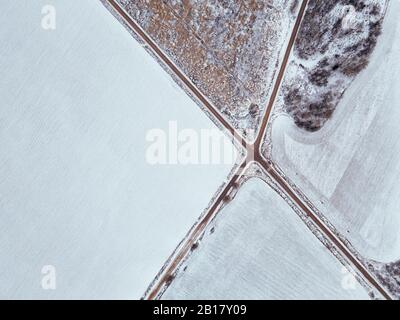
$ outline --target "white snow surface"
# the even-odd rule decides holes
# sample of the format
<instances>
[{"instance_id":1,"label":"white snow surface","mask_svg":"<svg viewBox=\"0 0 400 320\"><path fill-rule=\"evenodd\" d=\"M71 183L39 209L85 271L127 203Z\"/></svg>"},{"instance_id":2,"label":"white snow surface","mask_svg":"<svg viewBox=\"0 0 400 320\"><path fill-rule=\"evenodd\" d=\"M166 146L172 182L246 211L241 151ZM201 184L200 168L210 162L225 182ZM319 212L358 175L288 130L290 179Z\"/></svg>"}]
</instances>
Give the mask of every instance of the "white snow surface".
<instances>
[{"instance_id":1,"label":"white snow surface","mask_svg":"<svg viewBox=\"0 0 400 320\"><path fill-rule=\"evenodd\" d=\"M162 299L368 299L367 291L352 277L342 265L312 233L284 200L262 180L254 178L244 184L233 201L219 213L213 225L209 227L205 236L186 263L186 270L180 272L164 294Z\"/></svg>"},{"instance_id":2,"label":"white snow surface","mask_svg":"<svg viewBox=\"0 0 400 320\"><path fill-rule=\"evenodd\" d=\"M272 127L272 155L274 160L289 177L321 211L364 257L382 262L390 262L400 259L400 143L399 134L400 112L400 23L398 16L400 9L400 1L390 1L383 27L383 33L379 38L369 65L356 79L344 95L333 116L319 132L307 133L296 128L286 116L278 116Z\"/></svg>"},{"instance_id":3,"label":"white snow surface","mask_svg":"<svg viewBox=\"0 0 400 320\"><path fill-rule=\"evenodd\" d=\"M169 120L178 120L179 128L208 129L216 128L194 102L181 90L174 87L170 78L99 1L66 0L62 1L2 0L0 4L0 68L1 72L0 89L0 298L42 299L93 298L140 298L160 268L205 208L232 168L226 165L150 166L145 160L146 141L145 136L148 129L167 128ZM56 7L56 30L41 29L42 7L48 3ZM41 285L43 277L42 268L47 265L54 266L56 273L56 290L44 290Z\"/></svg>"}]
</instances>

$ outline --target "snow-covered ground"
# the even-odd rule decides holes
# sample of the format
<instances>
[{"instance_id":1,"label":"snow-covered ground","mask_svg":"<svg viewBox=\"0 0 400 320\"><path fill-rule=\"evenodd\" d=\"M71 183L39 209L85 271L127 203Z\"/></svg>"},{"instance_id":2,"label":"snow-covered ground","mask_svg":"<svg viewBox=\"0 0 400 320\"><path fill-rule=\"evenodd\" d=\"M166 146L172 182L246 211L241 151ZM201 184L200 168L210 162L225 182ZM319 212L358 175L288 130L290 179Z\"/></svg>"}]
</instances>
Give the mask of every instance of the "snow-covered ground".
<instances>
[{"instance_id":1,"label":"snow-covered ground","mask_svg":"<svg viewBox=\"0 0 400 320\"><path fill-rule=\"evenodd\" d=\"M139 46L99 1L2 0L0 4L0 68L1 72L0 87L1 104L0 113L0 298L139 298L163 264L204 209L231 169L230 165L151 166L146 161L146 132L153 128L167 128L169 120L177 120L180 128L207 129L216 128L198 107L183 91L176 87L159 65ZM56 7L56 30L45 30L41 28L42 6L50 4ZM42 280L51 286L54 267L56 272L56 290L42 289Z\"/></svg>"},{"instance_id":2,"label":"snow-covered ground","mask_svg":"<svg viewBox=\"0 0 400 320\"><path fill-rule=\"evenodd\" d=\"M284 172L305 194L313 203L364 257L383 262L388 262L400 259L400 145L399 133L400 113L400 23L398 16L400 9L400 1L390 1L383 27L383 32L371 57L370 64L356 79L344 95L333 116L319 132L307 133L295 127L287 116L283 115L277 117L272 126L272 157Z\"/></svg>"},{"instance_id":3,"label":"snow-covered ground","mask_svg":"<svg viewBox=\"0 0 400 320\"><path fill-rule=\"evenodd\" d=\"M362 1L340 0L331 0L327 1L310 1L297 36L290 62L287 68L285 78L280 95L284 101L284 109L291 115L297 126L309 131L318 131L332 115L342 95L357 76L365 67L374 49L381 30L383 20L386 10L388 0L366 0Z\"/></svg>"},{"instance_id":4,"label":"snow-covered ground","mask_svg":"<svg viewBox=\"0 0 400 320\"><path fill-rule=\"evenodd\" d=\"M368 299L367 291L360 285L310 231L285 201L262 180L254 178L244 184L233 201L221 211L197 248L192 254L178 275L164 294L163 299Z\"/></svg>"}]
</instances>

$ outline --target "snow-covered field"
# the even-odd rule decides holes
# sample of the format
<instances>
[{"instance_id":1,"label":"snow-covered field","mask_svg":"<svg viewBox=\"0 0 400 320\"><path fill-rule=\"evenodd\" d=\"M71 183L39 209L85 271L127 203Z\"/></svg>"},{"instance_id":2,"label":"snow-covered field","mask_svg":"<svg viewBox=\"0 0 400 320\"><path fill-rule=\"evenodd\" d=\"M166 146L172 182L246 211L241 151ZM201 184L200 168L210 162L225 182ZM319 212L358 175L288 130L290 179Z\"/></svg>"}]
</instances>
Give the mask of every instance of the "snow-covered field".
<instances>
[{"instance_id":1,"label":"snow-covered field","mask_svg":"<svg viewBox=\"0 0 400 320\"><path fill-rule=\"evenodd\" d=\"M162 297L165 299L368 299L367 291L360 285L310 231L284 200L271 188L261 180L254 178L244 184L233 201L220 212L213 224L209 226L205 236Z\"/></svg>"},{"instance_id":2,"label":"snow-covered field","mask_svg":"<svg viewBox=\"0 0 400 320\"><path fill-rule=\"evenodd\" d=\"M320 131L313 133L308 133L295 127L290 119L283 114L277 117L272 126L272 157L291 181L297 185L313 203L364 257L382 262L390 262L400 259L400 143L399 134L400 112L400 23L398 16L400 9L400 1L390 1L383 27L383 33L378 39L377 46L371 57L370 64L356 79L346 92L332 117Z\"/></svg>"},{"instance_id":3,"label":"snow-covered field","mask_svg":"<svg viewBox=\"0 0 400 320\"><path fill-rule=\"evenodd\" d=\"M212 123L186 94L174 85L167 74L131 37L99 1L2 0L0 4L0 68L1 72L0 87L1 104L0 115L0 298L139 298L165 261L208 204L213 195L230 171L231 165L150 166L145 160L146 132L153 128L167 128L169 120L177 120L180 128L206 129L215 128ZM42 6L50 4L56 7L56 30L45 30L41 28ZM56 290L44 290L41 285L43 279L48 280L46 265L54 266L56 273Z\"/></svg>"}]
</instances>

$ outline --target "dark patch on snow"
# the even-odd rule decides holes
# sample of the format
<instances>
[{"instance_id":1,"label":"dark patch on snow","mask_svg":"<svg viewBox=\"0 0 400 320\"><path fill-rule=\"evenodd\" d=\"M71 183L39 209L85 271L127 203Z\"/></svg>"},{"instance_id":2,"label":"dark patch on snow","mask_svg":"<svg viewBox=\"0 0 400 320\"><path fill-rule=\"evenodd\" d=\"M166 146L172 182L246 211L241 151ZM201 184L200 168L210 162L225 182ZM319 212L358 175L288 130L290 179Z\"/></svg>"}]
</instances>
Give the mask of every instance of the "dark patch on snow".
<instances>
[{"instance_id":1,"label":"dark patch on snow","mask_svg":"<svg viewBox=\"0 0 400 320\"><path fill-rule=\"evenodd\" d=\"M379 4L370 0L360 1L351 0L329 1L311 0L305 14L294 48L294 54L298 62L294 62L291 67L294 75L290 77L283 87L284 101L286 110L293 118L297 126L309 131L318 131L332 115L343 94L357 75L368 65L369 59L377 43L381 30L385 11L386 1L382 0Z\"/></svg>"},{"instance_id":2,"label":"dark patch on snow","mask_svg":"<svg viewBox=\"0 0 400 320\"><path fill-rule=\"evenodd\" d=\"M372 261L368 263L369 268L373 271L379 280L390 292L396 298L400 299L400 260L395 262L385 264Z\"/></svg>"}]
</instances>

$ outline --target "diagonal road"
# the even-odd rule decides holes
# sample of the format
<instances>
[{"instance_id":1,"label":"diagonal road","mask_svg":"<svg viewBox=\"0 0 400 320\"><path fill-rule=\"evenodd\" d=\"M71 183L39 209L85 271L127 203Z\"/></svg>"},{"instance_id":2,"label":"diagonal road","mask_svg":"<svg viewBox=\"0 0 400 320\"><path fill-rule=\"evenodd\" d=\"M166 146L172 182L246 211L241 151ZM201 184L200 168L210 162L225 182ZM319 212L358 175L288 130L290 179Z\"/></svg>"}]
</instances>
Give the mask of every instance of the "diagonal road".
<instances>
[{"instance_id":1,"label":"diagonal road","mask_svg":"<svg viewBox=\"0 0 400 320\"><path fill-rule=\"evenodd\" d=\"M230 179L221 190L207 211L192 228L182 242L168 260L144 295L145 299L158 299L170 283L179 267L188 256L197 242L202 236L206 228L216 215L221 207L225 204L231 191L237 187L246 170L250 164L257 163L264 169L266 173L279 187L284 195L291 199L298 209L304 213L314 224L325 238L330 240L341 255L356 272L385 298L391 300L391 296L383 286L378 282L374 276L330 228L307 203L287 182L275 168L274 164L266 160L261 151L263 141L270 119L271 113L283 79L292 49L294 44L309 0L303 0L293 29L267 106L264 112L259 131L254 143L248 143L243 137L223 116L219 111L207 98L158 46L146 33L125 11L115 0L106 0L111 7L123 20L127 27L135 33L148 47L157 58L170 69L173 74L179 79L189 92L195 96L228 134L236 145L243 149L246 155L245 159L236 168Z\"/></svg>"}]
</instances>

